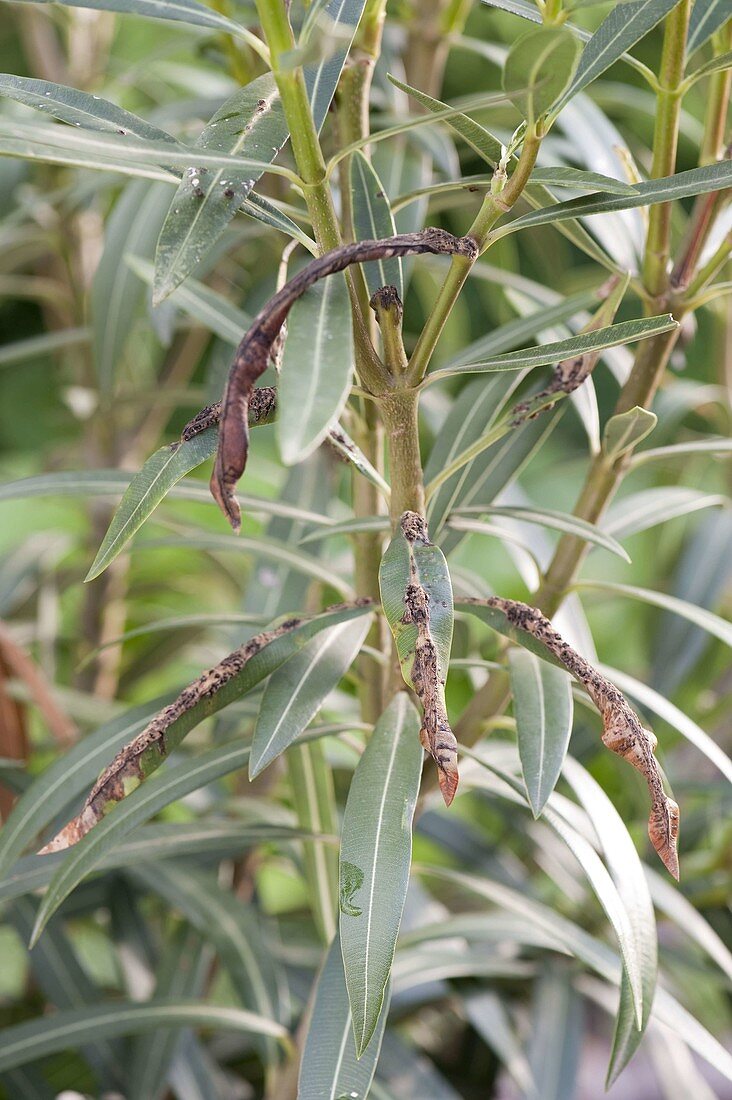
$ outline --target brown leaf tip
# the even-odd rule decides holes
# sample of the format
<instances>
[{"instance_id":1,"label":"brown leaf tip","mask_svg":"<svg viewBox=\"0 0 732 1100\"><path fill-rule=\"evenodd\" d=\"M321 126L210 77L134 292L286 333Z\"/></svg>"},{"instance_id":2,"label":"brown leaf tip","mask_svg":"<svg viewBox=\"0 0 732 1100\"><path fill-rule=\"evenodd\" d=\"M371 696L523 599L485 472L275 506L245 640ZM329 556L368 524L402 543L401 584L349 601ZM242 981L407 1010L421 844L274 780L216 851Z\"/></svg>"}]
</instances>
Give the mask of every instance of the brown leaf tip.
<instances>
[{"instance_id":1,"label":"brown leaf tip","mask_svg":"<svg viewBox=\"0 0 732 1100\"><path fill-rule=\"evenodd\" d=\"M450 806L456 794L459 782L459 777L457 769L448 771L438 768L438 779L440 788L446 807Z\"/></svg>"}]
</instances>

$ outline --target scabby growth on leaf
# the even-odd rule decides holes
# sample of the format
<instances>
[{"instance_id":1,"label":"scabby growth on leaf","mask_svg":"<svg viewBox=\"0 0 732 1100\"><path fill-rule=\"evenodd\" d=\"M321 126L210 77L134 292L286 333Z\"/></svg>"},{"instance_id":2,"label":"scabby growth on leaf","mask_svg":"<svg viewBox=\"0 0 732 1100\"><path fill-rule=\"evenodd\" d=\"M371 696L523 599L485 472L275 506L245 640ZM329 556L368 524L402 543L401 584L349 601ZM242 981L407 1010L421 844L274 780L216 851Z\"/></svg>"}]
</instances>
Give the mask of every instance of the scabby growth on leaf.
<instances>
[{"instance_id":1,"label":"scabby growth on leaf","mask_svg":"<svg viewBox=\"0 0 732 1100\"><path fill-rule=\"evenodd\" d=\"M661 860L674 878L679 879L677 844L679 817L679 805L665 794L661 773L654 755L657 742L652 732L646 729L621 692L566 642L542 613L527 604L498 597L483 599L464 598L459 601L464 608L473 611L525 647L561 665L583 685L600 712L603 720L603 744L625 759L645 777L651 796L651 810L648 827L649 837Z\"/></svg>"},{"instance_id":2,"label":"scabby growth on leaf","mask_svg":"<svg viewBox=\"0 0 732 1100\"><path fill-rule=\"evenodd\" d=\"M426 522L418 513L408 511L401 516L399 531L387 548L380 567L380 583L383 607L395 640L404 679L415 692L423 706L423 720L419 739L438 765L440 787L446 804L450 805L458 787L457 742L449 724L444 691L452 639L453 619L452 589L447 564L441 550L430 542Z\"/></svg>"}]
</instances>

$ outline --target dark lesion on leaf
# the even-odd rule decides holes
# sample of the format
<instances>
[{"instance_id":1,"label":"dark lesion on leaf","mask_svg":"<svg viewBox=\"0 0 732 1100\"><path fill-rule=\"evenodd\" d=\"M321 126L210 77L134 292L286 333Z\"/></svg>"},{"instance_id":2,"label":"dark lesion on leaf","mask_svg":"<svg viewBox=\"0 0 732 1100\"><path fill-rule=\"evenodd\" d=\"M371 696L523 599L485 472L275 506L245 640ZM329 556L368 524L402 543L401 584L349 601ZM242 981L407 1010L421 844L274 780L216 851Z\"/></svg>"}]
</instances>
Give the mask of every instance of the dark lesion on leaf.
<instances>
[{"instance_id":1,"label":"dark lesion on leaf","mask_svg":"<svg viewBox=\"0 0 732 1100\"><path fill-rule=\"evenodd\" d=\"M166 733L173 724L200 702L215 695L260 652L277 639L301 626L305 620L301 617L291 617L253 637L202 674L182 691L174 701L162 709L135 738L120 750L112 762L104 770L90 792L80 813L40 850L41 855L65 849L77 843L119 802L151 774L168 755ZM374 602L366 597L351 602L333 605L322 614L358 607L369 607Z\"/></svg>"},{"instance_id":2,"label":"dark lesion on leaf","mask_svg":"<svg viewBox=\"0 0 732 1100\"><path fill-rule=\"evenodd\" d=\"M423 718L420 734L421 743L437 764L439 785L446 805L450 806L457 790L459 779L457 759L457 742L449 723L444 697L445 671L440 668L438 653L431 631L430 614L430 594L420 582L413 555L410 553L410 581L405 589L403 623L413 625L417 631L413 661L410 674L415 693L422 704ZM400 519L401 530L411 549L416 541L430 545L428 528L424 517L415 512L406 511Z\"/></svg>"},{"instance_id":3,"label":"dark lesion on leaf","mask_svg":"<svg viewBox=\"0 0 732 1100\"><path fill-rule=\"evenodd\" d=\"M675 801L666 795L660 769L654 755L657 744L654 734L643 726L638 716L620 691L564 640L551 623L539 610L522 602L495 597L485 599L467 598L460 600L463 605L488 606L502 613L509 625L528 634L542 645L585 689L599 710L603 721L602 739L606 747L628 761L645 778L651 797L651 809L647 831L653 846L669 872L678 880L679 874L677 843L679 820L679 808Z\"/></svg>"}]
</instances>

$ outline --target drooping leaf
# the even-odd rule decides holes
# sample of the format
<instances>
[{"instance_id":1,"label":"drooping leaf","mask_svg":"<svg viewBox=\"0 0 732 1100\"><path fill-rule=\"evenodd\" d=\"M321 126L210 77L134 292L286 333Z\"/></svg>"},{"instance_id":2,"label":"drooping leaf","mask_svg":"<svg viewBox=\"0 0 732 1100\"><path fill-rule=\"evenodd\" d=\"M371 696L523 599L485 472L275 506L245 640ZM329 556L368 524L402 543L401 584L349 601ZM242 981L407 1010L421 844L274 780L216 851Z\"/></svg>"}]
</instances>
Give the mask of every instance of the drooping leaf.
<instances>
[{"instance_id":1,"label":"drooping leaf","mask_svg":"<svg viewBox=\"0 0 732 1100\"><path fill-rule=\"evenodd\" d=\"M565 339L487 359L481 362L469 363L444 368L431 372L428 378L430 382L437 381L458 374L522 369L557 363L570 357L651 337L679 326L669 313L653 317L621 322Z\"/></svg>"},{"instance_id":2,"label":"drooping leaf","mask_svg":"<svg viewBox=\"0 0 732 1100\"><path fill-rule=\"evenodd\" d=\"M337 420L348 396L353 370L353 341L350 302L344 276L334 275L310 288L294 305L288 317L288 331L281 363L278 391L279 414L276 431L282 460L290 466L301 461L314 451Z\"/></svg>"},{"instance_id":3,"label":"drooping leaf","mask_svg":"<svg viewBox=\"0 0 732 1100\"><path fill-rule=\"evenodd\" d=\"M443 552L430 541L425 521L417 513L405 511L400 521L399 530L386 548L379 570L379 582L383 609L394 638L404 681L415 691L423 707L423 720L420 739L437 764L440 787L447 806L452 802L458 785L456 741L449 724L445 700L445 686L451 651L453 627L453 602L450 575Z\"/></svg>"},{"instance_id":4,"label":"drooping leaf","mask_svg":"<svg viewBox=\"0 0 732 1100\"><path fill-rule=\"evenodd\" d=\"M465 1000L465 1010L469 1021L486 1044L495 1053L524 1095L531 1097L537 1095L535 1080L504 1002L497 993L490 991L470 994Z\"/></svg>"},{"instance_id":5,"label":"drooping leaf","mask_svg":"<svg viewBox=\"0 0 732 1100\"><path fill-rule=\"evenodd\" d=\"M579 581L577 586L603 591L613 595L627 596L653 605L689 621L708 633L724 642L727 646L732 646L732 624L703 607L682 599L660 592L649 590L641 587L606 581L588 581Z\"/></svg>"},{"instance_id":6,"label":"drooping leaf","mask_svg":"<svg viewBox=\"0 0 732 1100\"><path fill-rule=\"evenodd\" d=\"M252 741L249 769L250 778L254 778L299 737L313 719L328 695L338 684L355 659L371 626L371 617L365 616L358 619L341 623L319 633L302 649L272 674L263 695Z\"/></svg>"},{"instance_id":7,"label":"drooping leaf","mask_svg":"<svg viewBox=\"0 0 732 1100\"><path fill-rule=\"evenodd\" d=\"M566 673L524 649L512 649L509 653L510 682L517 728L518 748L527 795L534 816L538 817L555 786L561 772L572 728L573 708L570 677Z\"/></svg>"},{"instance_id":8,"label":"drooping leaf","mask_svg":"<svg viewBox=\"0 0 732 1100\"><path fill-rule=\"evenodd\" d=\"M315 997L301 1064L298 1087L298 1100L322 1100L327 1097L337 1098L356 1096L364 1099L368 1094L379 1058L389 1005L388 987L375 1032L364 1054L359 1058L356 1051L347 989L345 979L340 938L337 932L328 951L316 986Z\"/></svg>"},{"instance_id":9,"label":"drooping leaf","mask_svg":"<svg viewBox=\"0 0 732 1100\"><path fill-rule=\"evenodd\" d=\"M577 795L593 825L610 871L628 915L636 941L636 950L641 960L642 1014L639 1027L634 1009L632 993L625 974L621 983L620 1004L607 1079L608 1088L626 1065L639 1045L649 1021L655 991L658 959L654 909L643 868L632 840L619 814L600 786L579 763L568 756L564 764L564 774Z\"/></svg>"},{"instance_id":10,"label":"drooping leaf","mask_svg":"<svg viewBox=\"0 0 732 1100\"><path fill-rule=\"evenodd\" d=\"M582 1043L582 1001L575 988L569 968L558 959L553 959L543 967L535 986L532 999L531 1036L529 1047L529 1063L536 1081L541 1081L541 1100L566 1100L574 1095Z\"/></svg>"},{"instance_id":11,"label":"drooping leaf","mask_svg":"<svg viewBox=\"0 0 732 1100\"><path fill-rule=\"evenodd\" d=\"M398 692L378 722L354 774L344 813L340 859L340 937L357 1057L361 1058L374 1036L382 1010L408 885L412 843L411 828L421 775L422 752L418 736L419 718L406 693Z\"/></svg>"},{"instance_id":12,"label":"drooping leaf","mask_svg":"<svg viewBox=\"0 0 732 1100\"><path fill-rule=\"evenodd\" d=\"M446 114L445 122L457 133L488 163L494 168L502 157L502 143L481 125L464 113L450 108L447 104L430 96L423 92L406 84L389 74L388 78L391 83L419 103L427 110L434 114Z\"/></svg>"},{"instance_id":13,"label":"drooping leaf","mask_svg":"<svg viewBox=\"0 0 732 1100\"><path fill-rule=\"evenodd\" d=\"M503 73L503 89L531 128L544 115L570 84L578 60L581 47L577 39L567 28L555 26L545 26L525 32L513 43L506 58Z\"/></svg>"},{"instance_id":14,"label":"drooping leaf","mask_svg":"<svg viewBox=\"0 0 732 1100\"><path fill-rule=\"evenodd\" d=\"M632 449L648 435L655 428L658 419L656 415L640 407L636 406L626 412L612 416L605 425L602 442L602 450L608 460L614 461L627 451Z\"/></svg>"},{"instance_id":15,"label":"drooping leaf","mask_svg":"<svg viewBox=\"0 0 732 1100\"><path fill-rule=\"evenodd\" d=\"M261 173L232 169L208 170L196 164L193 151L191 162L173 199L159 238L157 247L153 301L158 305L186 278L225 229L251 191ZM239 90L225 102L215 114L197 139L194 149L244 156L263 161L273 159L287 140L288 131L274 76L267 72Z\"/></svg>"},{"instance_id":16,"label":"drooping leaf","mask_svg":"<svg viewBox=\"0 0 732 1100\"><path fill-rule=\"evenodd\" d=\"M271 1036L277 1039L285 1039L288 1033L281 1025L245 1010L195 1002L143 1003L116 1002L98 1004L80 1009L66 1010L5 1029L3 1047L0 1053L0 1072L41 1059L55 1053L105 1039L144 1033L156 1028L210 1027Z\"/></svg>"}]
</instances>

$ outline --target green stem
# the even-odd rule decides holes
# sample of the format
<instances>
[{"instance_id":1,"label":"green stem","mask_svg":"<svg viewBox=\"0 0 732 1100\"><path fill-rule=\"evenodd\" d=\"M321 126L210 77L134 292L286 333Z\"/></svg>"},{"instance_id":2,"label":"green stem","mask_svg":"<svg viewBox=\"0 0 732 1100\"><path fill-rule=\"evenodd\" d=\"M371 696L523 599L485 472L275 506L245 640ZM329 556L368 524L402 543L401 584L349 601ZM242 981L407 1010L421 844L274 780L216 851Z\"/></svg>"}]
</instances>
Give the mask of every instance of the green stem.
<instances>
[{"instance_id":1,"label":"green stem","mask_svg":"<svg viewBox=\"0 0 732 1100\"><path fill-rule=\"evenodd\" d=\"M475 262L467 257L454 256L447 275L434 306L417 342L409 363L407 378L410 385L418 385L424 377L442 331ZM502 190L487 194L477 216L467 233L477 244L480 253L486 248L490 231L496 222L513 207L527 183L536 162L541 140L534 132L528 132L523 145L521 155L514 171ZM494 178L500 179L500 168Z\"/></svg>"},{"instance_id":2,"label":"green stem","mask_svg":"<svg viewBox=\"0 0 732 1100\"><path fill-rule=\"evenodd\" d=\"M421 461L418 428L418 403L419 391L415 389L400 389L379 398L379 409L386 429L390 471L391 494L390 503L390 516L395 532L402 513L409 510L424 515L425 506L423 474Z\"/></svg>"},{"instance_id":3,"label":"green stem","mask_svg":"<svg viewBox=\"0 0 732 1100\"><path fill-rule=\"evenodd\" d=\"M710 79L707 97L707 104L705 120L705 133L699 160L700 165L713 163L723 155L725 140L727 114L732 86L732 68L728 67L713 74ZM714 56L719 56L732 47L732 23L718 31L713 37Z\"/></svg>"},{"instance_id":4,"label":"green stem","mask_svg":"<svg viewBox=\"0 0 732 1100\"><path fill-rule=\"evenodd\" d=\"M692 0L682 0L667 16L659 75L651 179L672 175L675 170L682 97L682 87L686 56L686 40ZM656 204L650 208L643 269L643 282L651 300L648 307L655 312L654 300L660 300L668 288L668 267L671 244L671 223L672 203Z\"/></svg>"}]
</instances>

